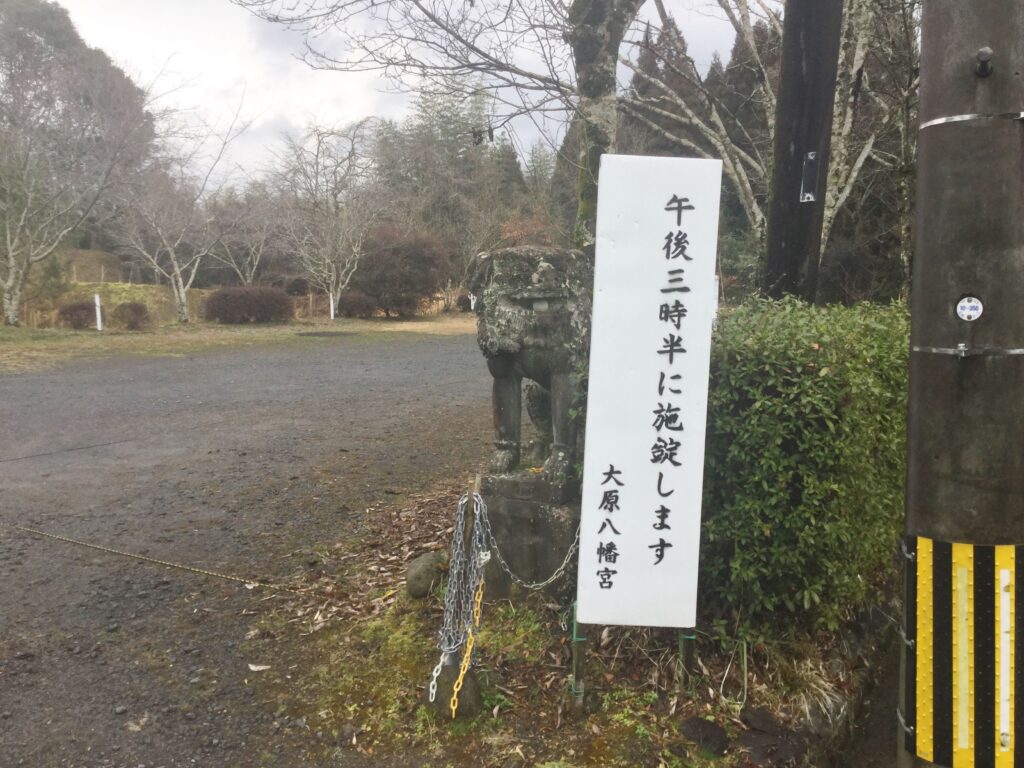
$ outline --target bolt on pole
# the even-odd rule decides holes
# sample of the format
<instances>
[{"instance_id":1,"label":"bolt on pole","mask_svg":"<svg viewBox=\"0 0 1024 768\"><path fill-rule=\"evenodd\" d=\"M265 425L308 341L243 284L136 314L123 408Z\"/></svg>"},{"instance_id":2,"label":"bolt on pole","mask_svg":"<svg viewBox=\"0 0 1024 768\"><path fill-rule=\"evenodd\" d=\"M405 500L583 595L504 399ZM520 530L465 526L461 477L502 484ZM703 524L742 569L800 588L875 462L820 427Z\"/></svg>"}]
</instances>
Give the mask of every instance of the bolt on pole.
<instances>
[{"instance_id":1,"label":"bolt on pole","mask_svg":"<svg viewBox=\"0 0 1024 768\"><path fill-rule=\"evenodd\" d=\"M1002 0L930 0L923 4L916 235L911 301L912 311L905 544L906 566L898 765L988 768L1024 765L1024 643L1024 626L1016 626L1024 612L1024 434L1024 100L1024 4Z\"/></svg>"}]
</instances>

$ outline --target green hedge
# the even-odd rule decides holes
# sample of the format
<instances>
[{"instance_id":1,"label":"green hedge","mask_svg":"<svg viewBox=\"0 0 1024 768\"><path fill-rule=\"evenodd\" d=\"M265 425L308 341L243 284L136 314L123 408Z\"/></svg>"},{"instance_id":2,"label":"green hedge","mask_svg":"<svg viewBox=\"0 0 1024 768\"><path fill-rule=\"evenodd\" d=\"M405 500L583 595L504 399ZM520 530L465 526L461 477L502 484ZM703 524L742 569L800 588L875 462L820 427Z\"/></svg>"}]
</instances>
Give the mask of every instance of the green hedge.
<instances>
[{"instance_id":1,"label":"green hedge","mask_svg":"<svg viewBox=\"0 0 1024 768\"><path fill-rule=\"evenodd\" d=\"M908 334L908 311L904 305L815 308L794 300L770 302L757 299L722 314L717 327L712 357L701 569L702 610L706 622L719 624L722 630L751 636L782 635L792 628L836 627L875 597L882 580L891 573L903 515Z\"/></svg>"}]
</instances>

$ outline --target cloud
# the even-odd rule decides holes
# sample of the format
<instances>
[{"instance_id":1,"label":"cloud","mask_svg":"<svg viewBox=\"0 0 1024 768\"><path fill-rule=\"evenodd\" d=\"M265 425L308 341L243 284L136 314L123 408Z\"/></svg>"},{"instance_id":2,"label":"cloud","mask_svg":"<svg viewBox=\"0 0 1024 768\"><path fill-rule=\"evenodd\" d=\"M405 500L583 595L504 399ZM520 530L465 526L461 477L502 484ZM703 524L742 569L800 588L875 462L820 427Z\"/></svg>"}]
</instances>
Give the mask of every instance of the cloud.
<instances>
[{"instance_id":1,"label":"cloud","mask_svg":"<svg viewBox=\"0 0 1024 768\"><path fill-rule=\"evenodd\" d=\"M225 0L57 0L65 7L86 43L102 49L140 83L147 83L160 76L162 88L181 85L168 97L174 107L190 110L215 126L225 126L240 103L252 127L232 148L232 161L254 169L269 161L268 143L273 145L283 131L299 131L314 119L324 124L345 124L370 115L399 118L408 111L409 97L391 92L379 74L314 70L299 59L304 50L303 33L265 22ZM700 67L707 67L715 50L727 53L733 37L729 26L708 11L708 0L668 0ZM531 128L523 124L523 144L532 144ZM330 45L330 34L317 39L320 45Z\"/></svg>"}]
</instances>

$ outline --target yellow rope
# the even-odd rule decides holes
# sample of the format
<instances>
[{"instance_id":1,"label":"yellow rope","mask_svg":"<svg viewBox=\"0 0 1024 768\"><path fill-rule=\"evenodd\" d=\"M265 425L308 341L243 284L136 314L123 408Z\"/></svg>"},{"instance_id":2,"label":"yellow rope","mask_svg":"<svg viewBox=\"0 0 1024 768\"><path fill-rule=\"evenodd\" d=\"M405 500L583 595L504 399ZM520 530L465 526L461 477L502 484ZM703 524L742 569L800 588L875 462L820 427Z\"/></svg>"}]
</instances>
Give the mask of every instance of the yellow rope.
<instances>
[{"instance_id":1,"label":"yellow rope","mask_svg":"<svg viewBox=\"0 0 1024 768\"><path fill-rule=\"evenodd\" d=\"M316 590L298 588L285 585L253 580L184 564L172 562L88 542L20 525L10 525L9 528L41 537L73 545L169 568L241 584L248 589L264 589L280 593L285 592L305 596L322 593Z\"/></svg>"}]
</instances>

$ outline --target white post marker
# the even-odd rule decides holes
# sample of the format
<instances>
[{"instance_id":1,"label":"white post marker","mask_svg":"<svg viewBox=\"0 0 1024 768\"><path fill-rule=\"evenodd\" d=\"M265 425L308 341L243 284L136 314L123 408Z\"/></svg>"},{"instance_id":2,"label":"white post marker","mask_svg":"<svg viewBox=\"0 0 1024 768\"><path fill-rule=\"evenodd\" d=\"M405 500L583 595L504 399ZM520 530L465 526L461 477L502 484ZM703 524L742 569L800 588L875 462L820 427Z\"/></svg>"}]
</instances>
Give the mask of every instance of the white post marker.
<instances>
[{"instance_id":1,"label":"white post marker","mask_svg":"<svg viewBox=\"0 0 1024 768\"><path fill-rule=\"evenodd\" d=\"M715 274L721 180L721 161L605 155L601 161L596 241L595 281L576 611L581 623L685 628L695 626L702 487L712 323L717 303Z\"/></svg>"},{"instance_id":2,"label":"white post marker","mask_svg":"<svg viewBox=\"0 0 1024 768\"><path fill-rule=\"evenodd\" d=\"M96 327L97 331L103 331L102 316L102 309L100 296L97 292L94 296L96 319Z\"/></svg>"}]
</instances>

